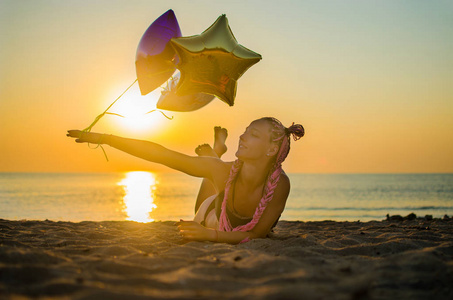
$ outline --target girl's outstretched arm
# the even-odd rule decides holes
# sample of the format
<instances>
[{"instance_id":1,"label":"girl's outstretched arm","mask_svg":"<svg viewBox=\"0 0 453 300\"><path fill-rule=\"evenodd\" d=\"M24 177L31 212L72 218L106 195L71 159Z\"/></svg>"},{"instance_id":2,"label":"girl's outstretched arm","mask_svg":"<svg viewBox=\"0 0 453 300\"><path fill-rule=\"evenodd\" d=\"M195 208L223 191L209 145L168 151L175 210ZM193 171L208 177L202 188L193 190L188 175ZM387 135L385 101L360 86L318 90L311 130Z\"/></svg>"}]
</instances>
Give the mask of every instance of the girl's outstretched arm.
<instances>
[{"instance_id":1,"label":"girl's outstretched arm","mask_svg":"<svg viewBox=\"0 0 453 300\"><path fill-rule=\"evenodd\" d=\"M67 136L75 138L77 143L105 144L132 155L149 161L165 165L171 168L185 173L192 176L208 178L219 184L224 181L223 177L228 175L230 165L217 158L207 157L190 156L174 151L168 149L158 144L148 141L125 138L117 136L88 132L84 132L77 130L69 130Z\"/></svg>"}]
</instances>

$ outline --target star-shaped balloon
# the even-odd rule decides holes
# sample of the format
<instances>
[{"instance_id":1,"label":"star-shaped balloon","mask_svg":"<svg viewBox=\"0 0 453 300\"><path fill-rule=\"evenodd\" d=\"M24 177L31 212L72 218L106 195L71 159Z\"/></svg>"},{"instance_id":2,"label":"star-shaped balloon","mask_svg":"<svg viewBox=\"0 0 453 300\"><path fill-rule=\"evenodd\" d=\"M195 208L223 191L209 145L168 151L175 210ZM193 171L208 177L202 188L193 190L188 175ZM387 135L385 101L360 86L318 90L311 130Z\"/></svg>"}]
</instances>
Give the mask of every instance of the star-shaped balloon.
<instances>
[{"instance_id":1,"label":"star-shaped balloon","mask_svg":"<svg viewBox=\"0 0 453 300\"><path fill-rule=\"evenodd\" d=\"M203 107L209 103L214 99L214 95L200 93L192 94L184 96L180 96L176 95L176 87L180 79L180 73L178 72L172 79L167 82L167 85L161 93L161 95L156 105L156 108L166 110L184 112L193 111L199 109Z\"/></svg>"},{"instance_id":2,"label":"star-shaped balloon","mask_svg":"<svg viewBox=\"0 0 453 300\"><path fill-rule=\"evenodd\" d=\"M261 55L250 50L239 44L235 38L228 24L228 20L225 15L221 15L209 28L199 35L188 37L172 38L171 43L180 59L177 67L181 73L181 78L177 88L177 94L181 96L199 93L209 94L214 95L231 106L233 106L235 98L237 85L237 80L253 65L261 60Z\"/></svg>"},{"instance_id":3,"label":"star-shaped balloon","mask_svg":"<svg viewBox=\"0 0 453 300\"><path fill-rule=\"evenodd\" d=\"M170 9L154 21L145 32L140 41L136 53L136 72L141 94L145 95L157 88L170 78L176 69L177 58L175 51L169 42L173 38L182 36L181 31L174 12Z\"/></svg>"}]
</instances>

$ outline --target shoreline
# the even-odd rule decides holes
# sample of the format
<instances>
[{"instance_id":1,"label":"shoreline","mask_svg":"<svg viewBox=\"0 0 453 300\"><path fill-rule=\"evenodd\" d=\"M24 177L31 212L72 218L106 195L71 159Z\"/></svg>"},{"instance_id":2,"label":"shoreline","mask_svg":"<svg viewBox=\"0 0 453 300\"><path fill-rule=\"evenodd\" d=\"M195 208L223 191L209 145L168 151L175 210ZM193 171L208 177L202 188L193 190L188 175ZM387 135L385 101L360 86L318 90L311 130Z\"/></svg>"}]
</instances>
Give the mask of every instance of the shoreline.
<instances>
[{"instance_id":1,"label":"shoreline","mask_svg":"<svg viewBox=\"0 0 453 300\"><path fill-rule=\"evenodd\" d=\"M204 242L185 242L178 234L175 221L160 221L149 223L139 223L131 221L74 222L54 221L13 221L0 219L0 294L8 299L46 298L97 299L101 298L126 299L194 299L300 299L301 295L306 299L416 299L431 297L438 299L453 299L453 219L392 218L388 220L360 222L356 221L279 221L271 237L238 245Z\"/></svg>"}]
</instances>

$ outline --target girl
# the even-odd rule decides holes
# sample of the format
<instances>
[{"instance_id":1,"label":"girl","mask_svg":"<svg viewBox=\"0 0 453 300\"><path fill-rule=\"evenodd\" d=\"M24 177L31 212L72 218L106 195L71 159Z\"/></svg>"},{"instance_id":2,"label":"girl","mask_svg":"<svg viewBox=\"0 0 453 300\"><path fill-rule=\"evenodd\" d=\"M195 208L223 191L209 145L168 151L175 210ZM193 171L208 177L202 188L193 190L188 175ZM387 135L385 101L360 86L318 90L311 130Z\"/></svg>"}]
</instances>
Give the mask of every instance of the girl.
<instances>
[{"instance_id":1,"label":"girl","mask_svg":"<svg viewBox=\"0 0 453 300\"><path fill-rule=\"evenodd\" d=\"M240 137L235 162L225 162L215 155L188 156L168 149L158 144L151 142L131 139L110 135L72 130L68 131L67 136L75 138L78 143L106 144L125 152L152 162L159 163L192 176L205 178L199 196L206 195L211 192L216 193L204 200L198 199L197 204L198 208L194 221L180 221L178 227L182 236L188 240L223 242L235 244L253 239L266 237L278 220L284 209L290 189L289 179L282 169L282 164L289 152L291 135L295 141L304 135L304 128L298 124L286 128L276 118L266 117L252 122ZM204 152L199 149L198 154ZM208 181L212 184L212 189L209 185Z\"/></svg>"}]
</instances>

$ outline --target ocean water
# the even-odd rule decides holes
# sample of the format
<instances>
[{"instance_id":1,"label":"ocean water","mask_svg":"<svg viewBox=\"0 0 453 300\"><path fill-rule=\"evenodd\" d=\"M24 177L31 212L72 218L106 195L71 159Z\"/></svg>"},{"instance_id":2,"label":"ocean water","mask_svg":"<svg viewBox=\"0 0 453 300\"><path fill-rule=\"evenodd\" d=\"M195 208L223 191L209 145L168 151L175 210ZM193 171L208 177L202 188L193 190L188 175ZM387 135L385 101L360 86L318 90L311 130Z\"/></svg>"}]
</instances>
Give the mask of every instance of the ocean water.
<instances>
[{"instance_id":1,"label":"ocean water","mask_svg":"<svg viewBox=\"0 0 453 300\"><path fill-rule=\"evenodd\" d=\"M0 173L0 218L12 220L32 220L77 221L130 220L145 222L164 220L193 219L195 200L201 180L183 174L138 172L126 173L60 173ZM419 216L431 215L434 217L453 216L453 174L289 174L292 188L281 220L292 220L311 221L320 220L355 221L383 220L387 214L393 215L399 214L404 216L412 212Z\"/></svg>"}]
</instances>

